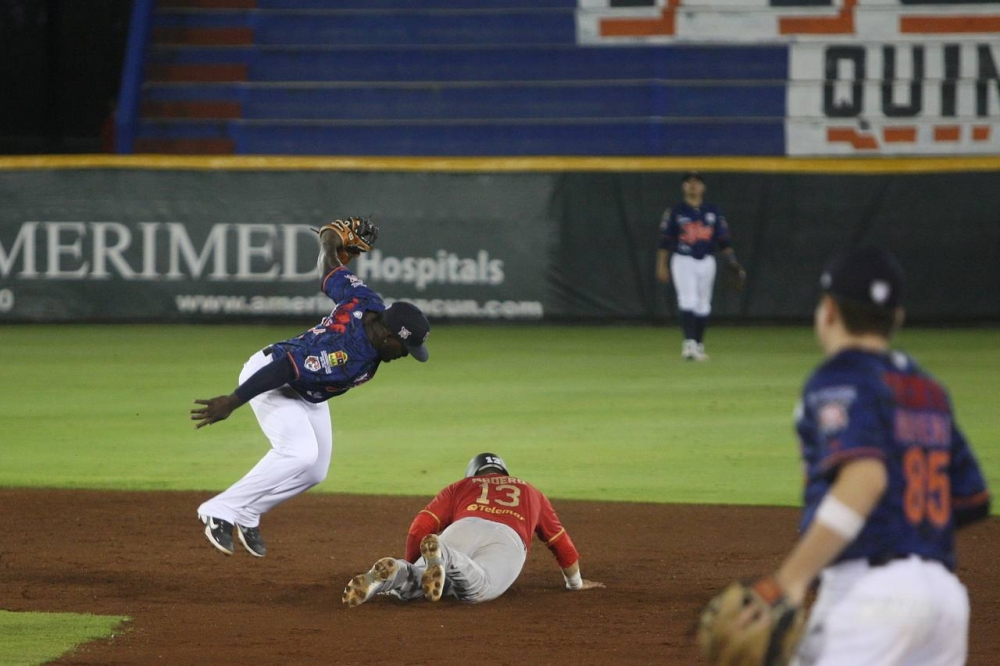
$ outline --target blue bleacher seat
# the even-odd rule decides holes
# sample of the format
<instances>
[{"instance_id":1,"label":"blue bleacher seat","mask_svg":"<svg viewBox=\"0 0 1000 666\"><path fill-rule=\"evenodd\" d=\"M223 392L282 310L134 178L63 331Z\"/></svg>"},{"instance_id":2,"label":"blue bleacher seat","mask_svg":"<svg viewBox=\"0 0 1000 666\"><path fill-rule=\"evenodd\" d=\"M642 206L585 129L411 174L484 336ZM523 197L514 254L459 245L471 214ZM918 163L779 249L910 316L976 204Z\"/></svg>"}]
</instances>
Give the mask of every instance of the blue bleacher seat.
<instances>
[{"instance_id":1,"label":"blue bleacher seat","mask_svg":"<svg viewBox=\"0 0 1000 666\"><path fill-rule=\"evenodd\" d=\"M183 6L183 0L173 0L154 13L142 92L142 116L137 129L137 150L170 150L171 141L187 150L203 141L211 150L253 154L401 155L765 155L782 153L787 53L783 46L684 45L582 47L576 44L575 0L353 0L332 6L321 0L258 0L254 9L205 9Z\"/></svg>"},{"instance_id":2,"label":"blue bleacher seat","mask_svg":"<svg viewBox=\"0 0 1000 666\"><path fill-rule=\"evenodd\" d=\"M248 120L310 120L321 121L404 120L603 119L632 119L641 117L727 119L738 109L742 118L773 118L782 116L785 100L784 84L765 82L756 85L724 86L681 82L648 81L526 82L482 83L428 82L409 83L257 84L173 84L156 86L147 91L146 100L153 102L235 102L242 106L241 117Z\"/></svg>"}]
</instances>

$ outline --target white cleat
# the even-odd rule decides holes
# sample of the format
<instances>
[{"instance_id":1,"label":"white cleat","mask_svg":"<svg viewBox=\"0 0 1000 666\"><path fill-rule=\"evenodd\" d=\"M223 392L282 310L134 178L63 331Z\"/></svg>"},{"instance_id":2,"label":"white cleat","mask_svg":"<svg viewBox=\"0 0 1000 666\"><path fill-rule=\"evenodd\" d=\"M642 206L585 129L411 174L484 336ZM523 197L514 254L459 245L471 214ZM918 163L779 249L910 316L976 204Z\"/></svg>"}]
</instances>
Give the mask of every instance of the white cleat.
<instances>
[{"instance_id":1,"label":"white cleat","mask_svg":"<svg viewBox=\"0 0 1000 666\"><path fill-rule=\"evenodd\" d=\"M421 542L420 551L427 565L421 579L421 587L425 597L429 601L435 602L441 600L445 581L445 573L443 563L440 556L440 544L437 535L432 534L424 537Z\"/></svg>"},{"instance_id":2,"label":"white cleat","mask_svg":"<svg viewBox=\"0 0 1000 666\"><path fill-rule=\"evenodd\" d=\"M708 361L710 357L705 352L703 343L696 343L694 350L693 360L698 361Z\"/></svg>"},{"instance_id":3,"label":"white cleat","mask_svg":"<svg viewBox=\"0 0 1000 666\"><path fill-rule=\"evenodd\" d=\"M697 344L694 340L683 340L681 357L685 360L696 360Z\"/></svg>"},{"instance_id":4,"label":"white cleat","mask_svg":"<svg viewBox=\"0 0 1000 666\"><path fill-rule=\"evenodd\" d=\"M345 605L353 608L366 602L379 591L384 582L395 576L398 565L394 558L387 557L378 560L368 572L356 576L350 580L344 591L342 600Z\"/></svg>"}]
</instances>

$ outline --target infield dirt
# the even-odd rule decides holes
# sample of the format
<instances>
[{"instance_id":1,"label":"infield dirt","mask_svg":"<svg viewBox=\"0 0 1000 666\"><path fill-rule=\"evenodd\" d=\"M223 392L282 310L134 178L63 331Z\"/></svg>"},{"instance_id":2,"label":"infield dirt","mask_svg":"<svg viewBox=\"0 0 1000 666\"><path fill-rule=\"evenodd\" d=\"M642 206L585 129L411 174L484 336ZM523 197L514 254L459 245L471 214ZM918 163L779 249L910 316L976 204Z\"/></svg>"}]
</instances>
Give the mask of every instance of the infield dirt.
<instances>
[{"instance_id":1,"label":"infield dirt","mask_svg":"<svg viewBox=\"0 0 1000 666\"><path fill-rule=\"evenodd\" d=\"M310 494L289 501L266 516L262 528L269 550L267 558L254 559L237 544L237 554L226 558L206 542L194 510L209 493L157 493L0 489L3 529L0 551L0 608L16 611L68 611L131 616L131 620L115 638L85 644L52 664L184 664L697 664L692 630L700 608L713 593L734 578L751 578L774 568L796 539L797 509L779 508L553 501L579 549L584 576L607 584L607 589L573 593L562 589L562 578L550 553L536 539L521 577L501 599L472 607L452 601L404 603L382 596L351 610L341 605L341 593L349 578L385 555L401 556L410 519L429 499ZM996 554L1000 549L1000 520L994 518L959 535L959 574L969 589L973 611L969 666L995 664L1000 648L1000 583Z\"/></svg>"}]
</instances>

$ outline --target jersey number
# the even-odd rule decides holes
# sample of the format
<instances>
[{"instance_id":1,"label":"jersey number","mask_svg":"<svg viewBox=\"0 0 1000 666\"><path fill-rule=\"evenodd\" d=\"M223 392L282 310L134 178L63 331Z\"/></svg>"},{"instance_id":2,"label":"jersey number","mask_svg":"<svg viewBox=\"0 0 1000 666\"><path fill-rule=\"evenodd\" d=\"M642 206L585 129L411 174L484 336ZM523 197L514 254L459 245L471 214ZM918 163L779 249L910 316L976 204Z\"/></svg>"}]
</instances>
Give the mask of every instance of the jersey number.
<instances>
[{"instance_id":1,"label":"jersey number","mask_svg":"<svg viewBox=\"0 0 1000 666\"><path fill-rule=\"evenodd\" d=\"M491 488L495 488L499 493L503 492L506 496L494 498L494 502L499 505L509 507L514 507L519 506L521 489L516 486L508 484L490 485L492 484L483 484L481 495L476 501L479 504L489 505L491 503L489 497L489 492Z\"/></svg>"},{"instance_id":2,"label":"jersey number","mask_svg":"<svg viewBox=\"0 0 1000 666\"><path fill-rule=\"evenodd\" d=\"M904 456L903 465L906 482L904 501L904 509L907 519L911 524L918 525L926 520L939 529L945 527L951 518L951 491L948 470L950 455L949 451L933 450L928 452L919 447L910 447Z\"/></svg>"}]
</instances>

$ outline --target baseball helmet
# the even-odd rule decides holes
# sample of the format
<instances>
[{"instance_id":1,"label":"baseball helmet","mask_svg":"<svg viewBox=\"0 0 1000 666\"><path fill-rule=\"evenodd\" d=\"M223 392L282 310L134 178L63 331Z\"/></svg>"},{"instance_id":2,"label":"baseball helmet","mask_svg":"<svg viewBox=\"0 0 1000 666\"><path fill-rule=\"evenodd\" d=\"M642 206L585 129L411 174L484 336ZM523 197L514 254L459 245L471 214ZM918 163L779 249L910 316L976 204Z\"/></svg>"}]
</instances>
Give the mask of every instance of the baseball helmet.
<instances>
[{"instance_id":1,"label":"baseball helmet","mask_svg":"<svg viewBox=\"0 0 1000 666\"><path fill-rule=\"evenodd\" d=\"M506 464L500 457L492 453L485 452L477 455L471 459L467 467L466 474L466 478L475 476L482 472L484 469L493 468L504 474L509 474Z\"/></svg>"}]
</instances>

